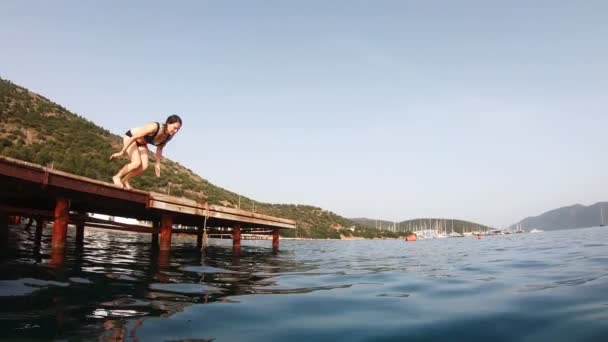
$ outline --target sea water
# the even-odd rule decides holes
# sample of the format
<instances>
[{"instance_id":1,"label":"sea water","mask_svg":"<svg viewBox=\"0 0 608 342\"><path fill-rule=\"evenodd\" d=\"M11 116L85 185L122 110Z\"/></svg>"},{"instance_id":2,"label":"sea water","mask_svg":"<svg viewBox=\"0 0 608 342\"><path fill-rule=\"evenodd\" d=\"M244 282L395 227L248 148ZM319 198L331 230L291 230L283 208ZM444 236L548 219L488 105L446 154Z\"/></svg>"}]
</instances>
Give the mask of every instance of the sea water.
<instances>
[{"instance_id":1,"label":"sea water","mask_svg":"<svg viewBox=\"0 0 608 342\"><path fill-rule=\"evenodd\" d=\"M213 240L205 251L197 251L195 237L174 236L170 254L159 253L152 248L149 235L86 228L84 247L74 245L72 228L63 263L54 260L50 252L50 230L45 230L41 244L36 245L34 228L29 232L22 226L11 226L8 239L2 240L0 266L0 339L22 339L161 341L561 341L608 341L608 228L602 227L475 238L470 237L406 242L401 240L325 241L281 240L279 253L273 253L270 241L244 241L240 254L233 252L230 240Z\"/></svg>"}]
</instances>

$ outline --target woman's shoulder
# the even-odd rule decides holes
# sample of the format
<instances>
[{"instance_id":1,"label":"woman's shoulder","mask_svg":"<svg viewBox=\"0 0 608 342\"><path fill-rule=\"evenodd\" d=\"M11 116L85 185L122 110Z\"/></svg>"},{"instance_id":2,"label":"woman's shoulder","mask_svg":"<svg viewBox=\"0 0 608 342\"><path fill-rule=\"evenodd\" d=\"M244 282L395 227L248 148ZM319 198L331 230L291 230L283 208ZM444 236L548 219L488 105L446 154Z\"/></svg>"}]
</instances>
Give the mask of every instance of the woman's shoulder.
<instances>
[{"instance_id":1,"label":"woman's shoulder","mask_svg":"<svg viewBox=\"0 0 608 342\"><path fill-rule=\"evenodd\" d=\"M149 122L145 126L141 127L147 132L153 132L157 130L160 124L157 122Z\"/></svg>"},{"instance_id":2,"label":"woman's shoulder","mask_svg":"<svg viewBox=\"0 0 608 342\"><path fill-rule=\"evenodd\" d=\"M158 123L156 122L151 122L142 126L136 127L130 130L136 134L141 134L146 135L154 133L157 129L158 127Z\"/></svg>"}]
</instances>

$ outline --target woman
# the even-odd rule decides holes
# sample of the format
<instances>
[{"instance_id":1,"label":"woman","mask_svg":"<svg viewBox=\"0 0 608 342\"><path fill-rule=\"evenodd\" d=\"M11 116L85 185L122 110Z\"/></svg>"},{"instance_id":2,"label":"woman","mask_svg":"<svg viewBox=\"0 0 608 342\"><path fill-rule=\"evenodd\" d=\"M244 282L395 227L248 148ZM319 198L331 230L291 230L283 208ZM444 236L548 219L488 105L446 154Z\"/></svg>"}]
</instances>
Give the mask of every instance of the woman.
<instances>
[{"instance_id":1,"label":"woman","mask_svg":"<svg viewBox=\"0 0 608 342\"><path fill-rule=\"evenodd\" d=\"M182 122L181 118L177 115L170 115L164 124L153 122L141 127L134 128L126 132L123 138L123 147L121 151L113 154L109 157L112 159L122 156L125 152L129 155L131 162L123 167L113 178L114 184L127 189L132 189L129 180L133 177L141 174L148 168L148 150L147 143L156 146L156 155L155 172L157 177L160 177L160 162L163 148L181 128Z\"/></svg>"}]
</instances>

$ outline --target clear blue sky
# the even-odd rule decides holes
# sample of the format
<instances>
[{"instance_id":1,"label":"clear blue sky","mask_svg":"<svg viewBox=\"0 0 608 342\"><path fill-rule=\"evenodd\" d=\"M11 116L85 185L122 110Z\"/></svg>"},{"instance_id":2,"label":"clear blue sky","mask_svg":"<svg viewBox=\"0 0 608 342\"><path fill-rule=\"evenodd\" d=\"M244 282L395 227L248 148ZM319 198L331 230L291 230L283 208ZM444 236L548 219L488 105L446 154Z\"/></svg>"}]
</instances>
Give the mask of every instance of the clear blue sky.
<instances>
[{"instance_id":1,"label":"clear blue sky","mask_svg":"<svg viewBox=\"0 0 608 342\"><path fill-rule=\"evenodd\" d=\"M501 227L560 206L608 200L608 160L606 154L608 123L608 1L186 1L172 2L130 1L4 1L0 2L0 76L39 93L115 133L177 113L185 120L183 129L164 153L217 185L261 201L317 205L348 217L365 217L399 220L421 217L454 217Z\"/></svg>"}]
</instances>

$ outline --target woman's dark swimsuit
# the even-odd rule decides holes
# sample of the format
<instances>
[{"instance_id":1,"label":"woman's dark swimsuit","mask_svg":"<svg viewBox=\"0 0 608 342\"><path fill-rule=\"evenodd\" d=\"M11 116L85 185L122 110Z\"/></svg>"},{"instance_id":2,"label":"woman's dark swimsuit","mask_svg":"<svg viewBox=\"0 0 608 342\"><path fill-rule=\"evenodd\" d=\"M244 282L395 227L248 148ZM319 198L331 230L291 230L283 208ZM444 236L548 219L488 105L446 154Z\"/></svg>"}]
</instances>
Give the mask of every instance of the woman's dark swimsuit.
<instances>
[{"instance_id":1,"label":"woman's dark swimsuit","mask_svg":"<svg viewBox=\"0 0 608 342\"><path fill-rule=\"evenodd\" d=\"M152 134L150 134L143 136L144 141L145 139L146 144L142 144L136 140L135 143L136 141L137 146L145 146L149 144L159 147L163 147L164 146L172 139L172 135L168 135L163 141L159 143L155 143L154 141L158 134L160 130L160 124L156 121L157 127L156 131ZM128 130L125 134L126 136L131 137L132 137L132 135L131 130Z\"/></svg>"}]
</instances>

